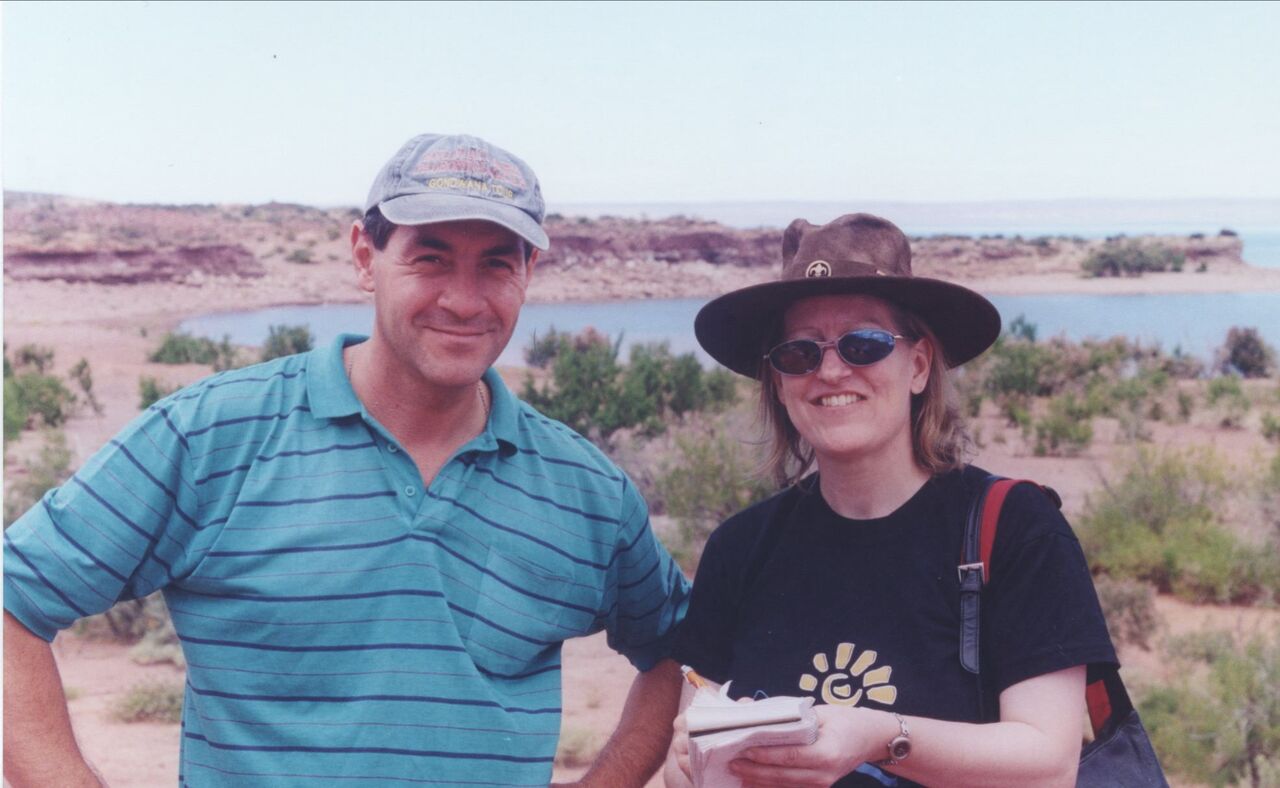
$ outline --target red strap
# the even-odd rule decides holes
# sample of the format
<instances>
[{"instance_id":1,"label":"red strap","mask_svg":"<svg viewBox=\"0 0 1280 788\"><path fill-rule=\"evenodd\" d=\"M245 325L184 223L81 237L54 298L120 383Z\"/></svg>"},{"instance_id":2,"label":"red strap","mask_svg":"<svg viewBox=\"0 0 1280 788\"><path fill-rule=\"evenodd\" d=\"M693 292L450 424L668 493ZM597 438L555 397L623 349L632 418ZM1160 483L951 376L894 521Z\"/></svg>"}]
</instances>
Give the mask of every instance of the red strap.
<instances>
[{"instance_id":1,"label":"red strap","mask_svg":"<svg viewBox=\"0 0 1280 788\"><path fill-rule=\"evenodd\" d=\"M1002 479L992 483L984 500L980 528L979 554L983 567L983 584L990 582L992 575L991 558L999 517L1005 498L1012 487L1026 480Z\"/></svg>"},{"instance_id":2,"label":"red strap","mask_svg":"<svg viewBox=\"0 0 1280 788\"><path fill-rule=\"evenodd\" d=\"M1098 735L1103 726L1110 718L1112 714L1112 708L1109 694L1104 680L1097 680L1086 686L1086 699L1089 717L1094 734Z\"/></svg>"}]
</instances>

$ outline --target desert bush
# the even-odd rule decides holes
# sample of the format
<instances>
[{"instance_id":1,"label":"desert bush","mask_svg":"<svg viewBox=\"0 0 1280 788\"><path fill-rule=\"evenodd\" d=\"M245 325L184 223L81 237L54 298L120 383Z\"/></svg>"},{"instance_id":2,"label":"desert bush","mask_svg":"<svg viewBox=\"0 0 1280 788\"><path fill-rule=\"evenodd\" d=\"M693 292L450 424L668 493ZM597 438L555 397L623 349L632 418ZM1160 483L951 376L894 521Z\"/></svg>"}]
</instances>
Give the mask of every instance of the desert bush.
<instances>
[{"instance_id":1,"label":"desert bush","mask_svg":"<svg viewBox=\"0 0 1280 788\"><path fill-rule=\"evenodd\" d=\"M7 527L40 500L48 490L58 486L70 477L72 457L63 432L55 430L46 430L43 435L43 444L35 459L28 463L25 475L12 474L11 469L5 468L9 481L9 488L4 501L3 524Z\"/></svg>"},{"instance_id":2,"label":"desert bush","mask_svg":"<svg viewBox=\"0 0 1280 788\"><path fill-rule=\"evenodd\" d=\"M112 714L117 720L128 723L137 722L158 722L175 724L181 721L184 690L181 684L173 682L157 682L137 683L113 705Z\"/></svg>"},{"instance_id":3,"label":"desert bush","mask_svg":"<svg viewBox=\"0 0 1280 788\"><path fill-rule=\"evenodd\" d=\"M1074 456L1087 447L1093 438L1090 411L1073 395L1068 393L1052 398L1048 404L1047 414L1034 422L1034 428L1036 439L1034 451L1037 456Z\"/></svg>"},{"instance_id":4,"label":"desert bush","mask_svg":"<svg viewBox=\"0 0 1280 788\"><path fill-rule=\"evenodd\" d=\"M1195 602L1251 602L1272 599L1280 588L1280 569L1267 549L1254 547L1239 541L1221 520L1229 484L1227 467L1210 450L1182 453L1139 450L1127 463L1118 467L1113 479L1105 481L1101 491L1087 500L1079 525L1080 540L1094 570L1120 578L1130 578L1153 583L1158 589Z\"/></svg>"},{"instance_id":5,"label":"desert bush","mask_svg":"<svg viewBox=\"0 0 1280 788\"><path fill-rule=\"evenodd\" d=\"M38 372L26 372L12 377L14 395L19 404L18 411L26 415L24 429L42 425L55 428L61 426L71 414L77 401L75 395L56 377Z\"/></svg>"},{"instance_id":6,"label":"desert bush","mask_svg":"<svg viewBox=\"0 0 1280 788\"><path fill-rule=\"evenodd\" d=\"M145 410L158 401L178 390L178 386L163 383L151 376L140 376L139 381L139 410Z\"/></svg>"},{"instance_id":7,"label":"desert bush","mask_svg":"<svg viewBox=\"0 0 1280 788\"><path fill-rule=\"evenodd\" d=\"M138 640L128 654L135 663L144 665L170 663L178 667L185 667L185 656L162 595L154 593L143 599L117 604L109 613L114 612L118 625L123 625L127 617L129 636L119 639Z\"/></svg>"},{"instance_id":8,"label":"desert bush","mask_svg":"<svg viewBox=\"0 0 1280 788\"><path fill-rule=\"evenodd\" d=\"M30 414L21 399L18 385L5 358L5 374L3 382L3 396L4 440L5 444L17 438L26 426Z\"/></svg>"},{"instance_id":9,"label":"desert bush","mask_svg":"<svg viewBox=\"0 0 1280 788\"><path fill-rule=\"evenodd\" d=\"M15 354L15 367L33 367L36 373L43 374L52 368L52 364L55 352L52 348L33 344L24 344L18 348Z\"/></svg>"},{"instance_id":10,"label":"desert bush","mask_svg":"<svg viewBox=\"0 0 1280 788\"><path fill-rule=\"evenodd\" d=\"M1276 359L1275 351L1260 336L1256 328L1248 327L1231 327L1223 345L1217 352L1220 362L1220 369L1224 372L1237 374L1246 378L1259 378L1268 377L1275 367Z\"/></svg>"},{"instance_id":11,"label":"desert bush","mask_svg":"<svg viewBox=\"0 0 1280 788\"><path fill-rule=\"evenodd\" d=\"M1096 277L1117 276L1139 276L1146 272L1156 272L1169 270L1181 271L1185 261L1185 256L1163 245L1144 245L1134 242L1109 241L1092 253L1081 263L1083 271L1090 276Z\"/></svg>"},{"instance_id":12,"label":"desert bush","mask_svg":"<svg viewBox=\"0 0 1280 788\"><path fill-rule=\"evenodd\" d=\"M156 363L171 364L212 364L220 357L217 344L206 338L175 332L170 332L165 335L160 346L149 357L149 361Z\"/></svg>"},{"instance_id":13,"label":"desert bush","mask_svg":"<svg viewBox=\"0 0 1280 788\"><path fill-rule=\"evenodd\" d=\"M1220 425L1224 427L1240 427L1251 404L1240 383L1240 379L1233 375L1224 375L1210 380L1207 387L1206 394L1208 404L1220 410Z\"/></svg>"},{"instance_id":14,"label":"desert bush","mask_svg":"<svg viewBox=\"0 0 1280 788\"><path fill-rule=\"evenodd\" d=\"M1280 755L1280 636L1252 638L1240 648L1222 633L1210 633L1191 648L1169 656L1185 665L1179 680L1149 690L1137 705L1164 767L1170 772L1190 780L1218 786L1237 784L1260 786Z\"/></svg>"},{"instance_id":15,"label":"desert bush","mask_svg":"<svg viewBox=\"0 0 1280 788\"><path fill-rule=\"evenodd\" d=\"M92 373L87 359L82 357L71 369L68 374L70 378L76 382L84 397L85 401L96 414L101 415L103 411L103 407L96 397L93 391L93 384Z\"/></svg>"},{"instance_id":16,"label":"desert bush","mask_svg":"<svg viewBox=\"0 0 1280 788\"><path fill-rule=\"evenodd\" d=\"M293 250L285 258L286 262L297 264L309 264L315 261L309 249L299 247Z\"/></svg>"},{"instance_id":17,"label":"desert bush","mask_svg":"<svg viewBox=\"0 0 1280 788\"><path fill-rule=\"evenodd\" d=\"M595 759L599 752L601 747L594 729L586 727L566 726L561 735L558 744L554 762L558 766L569 768L576 768L590 765Z\"/></svg>"},{"instance_id":18,"label":"desert bush","mask_svg":"<svg viewBox=\"0 0 1280 788\"><path fill-rule=\"evenodd\" d=\"M1194 409L1195 398L1191 393L1183 390L1179 390L1176 395L1177 405L1177 414L1180 421L1185 422L1189 421Z\"/></svg>"},{"instance_id":19,"label":"desert bush","mask_svg":"<svg viewBox=\"0 0 1280 788\"><path fill-rule=\"evenodd\" d=\"M558 332L553 325L549 329L547 334L540 337L535 331L530 343L524 350L524 357L527 364L533 367L544 369L556 358L562 348L567 347L572 340L572 336L569 332Z\"/></svg>"},{"instance_id":20,"label":"desert bush","mask_svg":"<svg viewBox=\"0 0 1280 788\"><path fill-rule=\"evenodd\" d=\"M1280 442L1280 418L1269 412L1263 414L1261 420L1261 432L1264 438L1269 441Z\"/></svg>"},{"instance_id":21,"label":"desert bush","mask_svg":"<svg viewBox=\"0 0 1280 788\"><path fill-rule=\"evenodd\" d=\"M525 355L544 360L552 347L551 380L539 387L531 375L527 376L522 396L549 417L562 421L580 433L606 442L616 430L635 427L643 434L652 435L664 431L668 417L678 418L687 413L723 407L736 398L736 386L729 373L707 374L691 353L673 357L666 343L633 345L629 364L623 365L618 360L622 337L614 342L591 328L569 339L560 333L552 344L542 339L540 347L527 349Z\"/></svg>"},{"instance_id":22,"label":"desert bush","mask_svg":"<svg viewBox=\"0 0 1280 788\"><path fill-rule=\"evenodd\" d=\"M611 403L617 393L617 382L621 369L618 359L620 337L616 344L592 328L577 335L558 353L552 367L552 381L550 385L536 386L531 375L526 378L522 398L549 417L560 421L581 434L589 435L593 427L603 439L624 424L616 422L619 403Z\"/></svg>"},{"instance_id":23,"label":"desert bush","mask_svg":"<svg viewBox=\"0 0 1280 788\"><path fill-rule=\"evenodd\" d=\"M306 324L299 325L271 325L268 330L268 336L261 351L261 360L266 361L279 357L310 351L314 344L314 336Z\"/></svg>"},{"instance_id":24,"label":"desert bush","mask_svg":"<svg viewBox=\"0 0 1280 788\"><path fill-rule=\"evenodd\" d=\"M1096 578L1095 586L1112 640L1118 645L1133 644L1145 650L1149 649L1152 637L1156 634L1159 623L1159 617L1155 608L1155 590L1152 585L1138 581L1104 576Z\"/></svg>"},{"instance_id":25,"label":"desert bush","mask_svg":"<svg viewBox=\"0 0 1280 788\"><path fill-rule=\"evenodd\" d=\"M1022 339L1035 344L1038 332L1038 325L1027 320L1024 314L1018 314L1010 323L1007 330L1010 336L1018 339Z\"/></svg>"},{"instance_id":26,"label":"desert bush","mask_svg":"<svg viewBox=\"0 0 1280 788\"><path fill-rule=\"evenodd\" d=\"M663 466L657 481L657 492L679 527L679 544L667 545L686 567L695 567L709 533L728 516L772 494L776 488L755 474L760 460L744 449L744 445L731 437L719 426L711 425L707 430L679 435L676 442L679 457L674 464Z\"/></svg>"}]
</instances>

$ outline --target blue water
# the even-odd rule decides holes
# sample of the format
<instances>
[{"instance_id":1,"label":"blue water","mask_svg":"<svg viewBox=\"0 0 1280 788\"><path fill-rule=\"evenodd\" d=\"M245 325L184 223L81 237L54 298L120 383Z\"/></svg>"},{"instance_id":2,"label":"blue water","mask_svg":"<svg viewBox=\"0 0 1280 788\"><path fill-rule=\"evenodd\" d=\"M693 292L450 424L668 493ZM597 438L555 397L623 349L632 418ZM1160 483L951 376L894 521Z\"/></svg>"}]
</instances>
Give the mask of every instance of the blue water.
<instances>
[{"instance_id":1,"label":"blue water","mask_svg":"<svg viewBox=\"0 0 1280 788\"><path fill-rule=\"evenodd\" d=\"M1007 323L1020 314L1036 325L1041 339L1063 334L1075 340L1123 335L1159 344L1168 352L1179 346L1183 351L1207 359L1222 344L1231 326L1254 326L1271 345L1280 347L1280 292L1149 295L1040 295L991 297ZM531 304L524 307L511 342L498 363L508 365L523 364L522 352L536 332L544 335L553 325L557 330L575 332L590 326L613 337L624 333L624 348L640 342L667 341L676 353L694 352L708 364L693 335L693 318L706 299L677 299L616 302ZM372 323L372 307L365 305L319 305L278 307L245 312L211 314L184 321L179 330L220 340L226 334L237 344L261 345L272 324L308 324L320 345L329 343L339 332L369 333Z\"/></svg>"}]
</instances>

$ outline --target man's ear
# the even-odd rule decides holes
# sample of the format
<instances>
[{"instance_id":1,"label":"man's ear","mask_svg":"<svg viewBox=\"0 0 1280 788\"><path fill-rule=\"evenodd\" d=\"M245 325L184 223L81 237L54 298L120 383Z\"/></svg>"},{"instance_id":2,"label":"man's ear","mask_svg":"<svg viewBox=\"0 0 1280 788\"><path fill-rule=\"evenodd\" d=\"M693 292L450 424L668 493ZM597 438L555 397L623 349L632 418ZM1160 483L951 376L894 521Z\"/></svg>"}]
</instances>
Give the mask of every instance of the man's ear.
<instances>
[{"instance_id":1,"label":"man's ear","mask_svg":"<svg viewBox=\"0 0 1280 788\"><path fill-rule=\"evenodd\" d=\"M365 292L374 292L374 282L372 269L374 248L371 240L365 231L362 222L358 220L353 223L350 233L350 239L352 254L352 261L357 277L357 285Z\"/></svg>"},{"instance_id":2,"label":"man's ear","mask_svg":"<svg viewBox=\"0 0 1280 788\"><path fill-rule=\"evenodd\" d=\"M931 341L926 338L922 338L914 344L912 358L912 376L910 386L911 394L921 394L926 387L932 364L940 360L936 358L936 349Z\"/></svg>"},{"instance_id":3,"label":"man's ear","mask_svg":"<svg viewBox=\"0 0 1280 788\"><path fill-rule=\"evenodd\" d=\"M539 257L539 250L535 248L531 250L531 252L526 263L525 278L526 287L533 276L534 269Z\"/></svg>"}]
</instances>

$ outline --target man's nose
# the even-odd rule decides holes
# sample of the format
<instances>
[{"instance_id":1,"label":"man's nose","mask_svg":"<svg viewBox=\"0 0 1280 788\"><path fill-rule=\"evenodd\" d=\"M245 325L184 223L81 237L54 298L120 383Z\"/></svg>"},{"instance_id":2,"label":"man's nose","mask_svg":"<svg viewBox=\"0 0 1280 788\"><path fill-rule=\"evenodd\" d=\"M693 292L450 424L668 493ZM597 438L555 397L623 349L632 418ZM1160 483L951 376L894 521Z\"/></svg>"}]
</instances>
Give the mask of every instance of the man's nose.
<instances>
[{"instance_id":1,"label":"man's nose","mask_svg":"<svg viewBox=\"0 0 1280 788\"><path fill-rule=\"evenodd\" d=\"M438 304L455 316L464 320L478 315L484 307L482 284L474 273L469 271L460 271L449 277L438 299Z\"/></svg>"}]
</instances>

